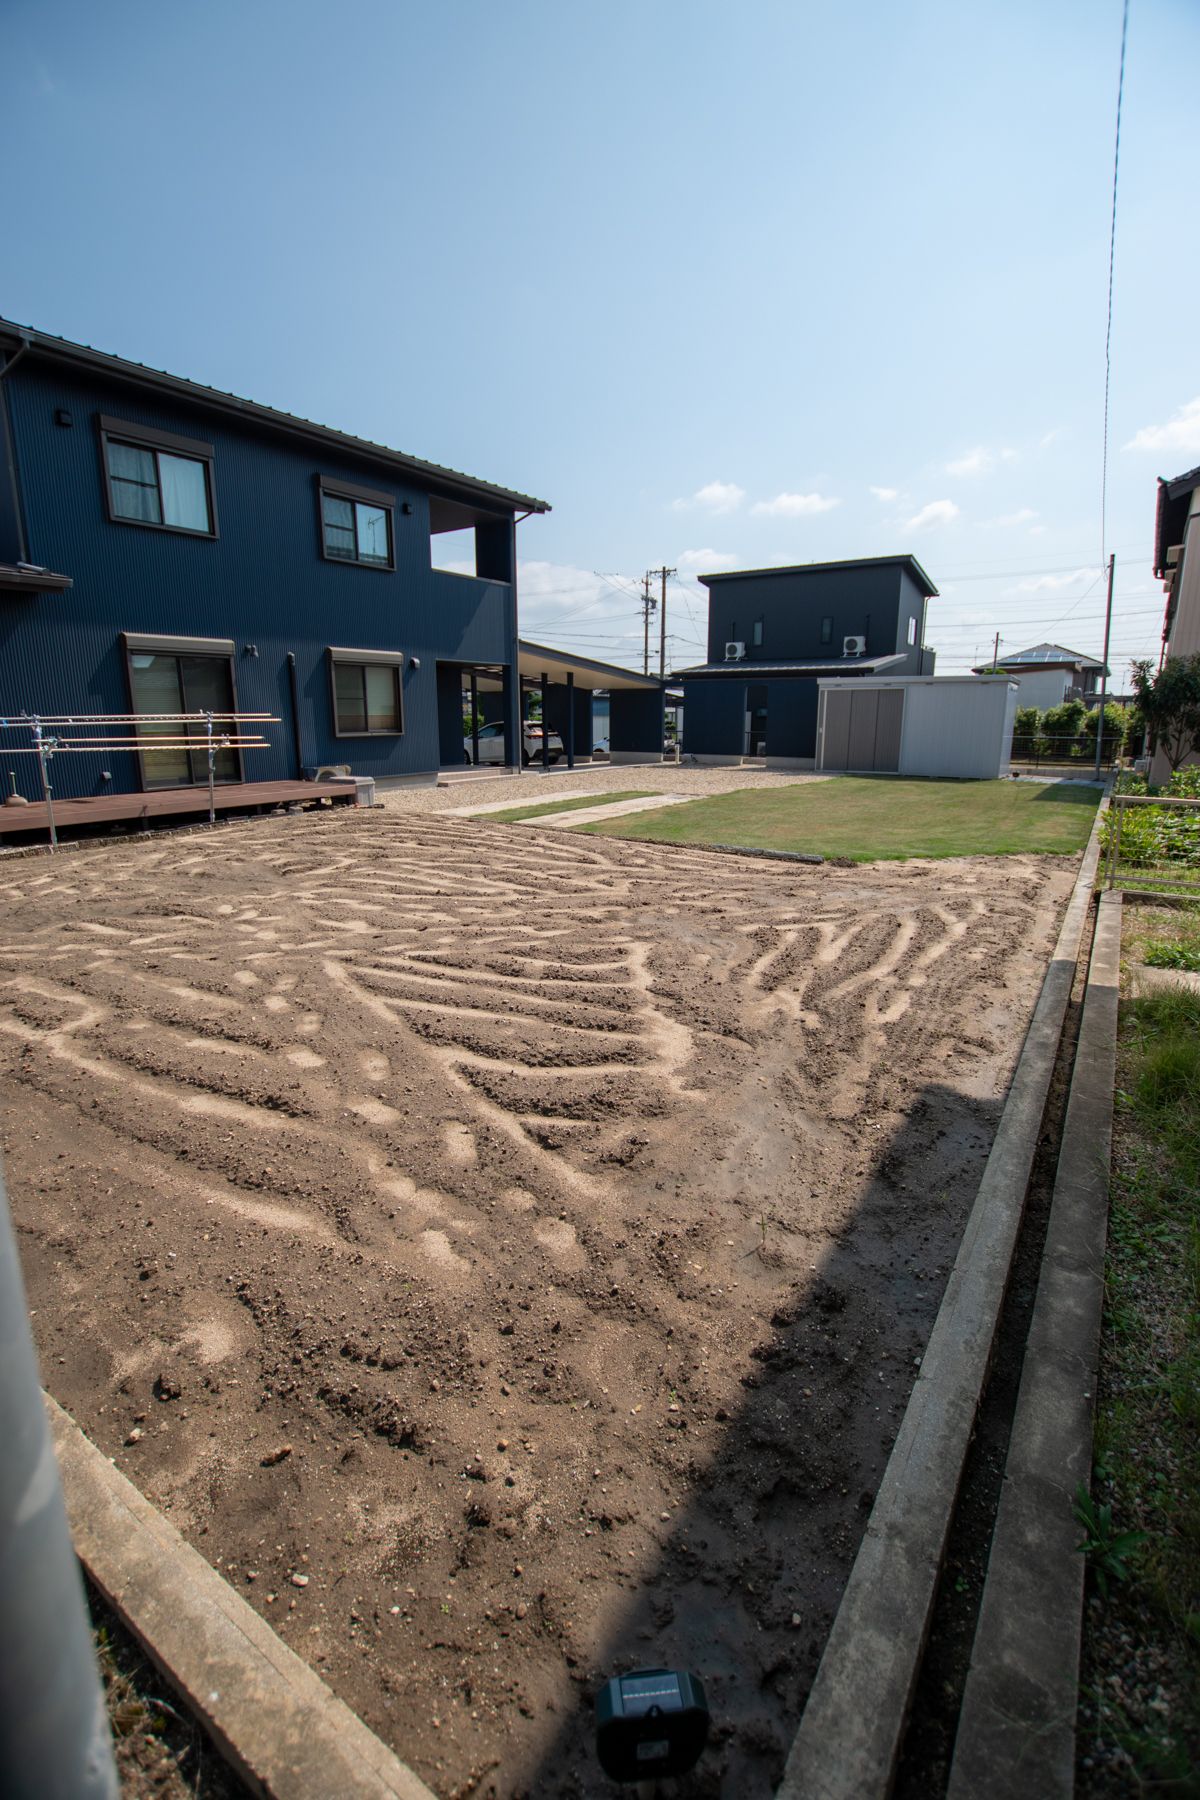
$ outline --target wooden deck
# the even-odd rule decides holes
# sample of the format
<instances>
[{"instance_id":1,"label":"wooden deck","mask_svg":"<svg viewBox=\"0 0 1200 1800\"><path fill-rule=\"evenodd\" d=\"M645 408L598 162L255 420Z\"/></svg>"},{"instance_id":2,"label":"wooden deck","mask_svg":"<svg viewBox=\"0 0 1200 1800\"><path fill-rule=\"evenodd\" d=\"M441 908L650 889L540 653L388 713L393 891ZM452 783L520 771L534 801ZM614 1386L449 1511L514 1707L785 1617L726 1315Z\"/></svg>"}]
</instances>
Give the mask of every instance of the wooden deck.
<instances>
[{"instance_id":1,"label":"wooden deck","mask_svg":"<svg viewBox=\"0 0 1200 1800\"><path fill-rule=\"evenodd\" d=\"M152 819L175 818L192 822L207 817L210 802L207 785L128 794L113 794L78 800L54 800L53 807L56 831L59 837L128 821L147 830ZM249 809L270 808L296 802L312 803L326 798L337 804L356 805L357 789L353 779L333 782L273 781L217 785L213 801L218 814ZM43 801L22 806L0 805L0 836L7 840L49 830L48 809Z\"/></svg>"}]
</instances>

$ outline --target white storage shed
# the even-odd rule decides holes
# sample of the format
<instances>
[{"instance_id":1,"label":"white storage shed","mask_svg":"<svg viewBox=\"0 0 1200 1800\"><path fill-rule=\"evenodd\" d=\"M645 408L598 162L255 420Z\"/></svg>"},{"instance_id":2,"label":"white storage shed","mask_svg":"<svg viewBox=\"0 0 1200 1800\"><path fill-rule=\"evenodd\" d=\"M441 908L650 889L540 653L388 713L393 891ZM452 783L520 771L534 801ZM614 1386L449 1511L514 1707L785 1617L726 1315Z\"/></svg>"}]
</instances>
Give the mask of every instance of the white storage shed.
<instances>
[{"instance_id":1,"label":"white storage shed","mask_svg":"<svg viewBox=\"0 0 1200 1800\"><path fill-rule=\"evenodd\" d=\"M1019 685L1004 673L983 676L820 679L815 764L817 769L980 780L996 779L1008 772Z\"/></svg>"}]
</instances>

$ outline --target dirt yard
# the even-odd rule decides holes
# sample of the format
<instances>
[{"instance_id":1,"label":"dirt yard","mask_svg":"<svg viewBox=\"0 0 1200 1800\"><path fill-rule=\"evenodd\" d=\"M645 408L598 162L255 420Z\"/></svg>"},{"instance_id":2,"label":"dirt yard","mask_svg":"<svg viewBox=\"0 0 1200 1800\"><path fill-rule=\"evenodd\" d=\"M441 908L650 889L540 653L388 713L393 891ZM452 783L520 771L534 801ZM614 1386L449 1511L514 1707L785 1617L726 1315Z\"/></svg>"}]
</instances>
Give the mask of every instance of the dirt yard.
<instances>
[{"instance_id":1,"label":"dirt yard","mask_svg":"<svg viewBox=\"0 0 1200 1800\"><path fill-rule=\"evenodd\" d=\"M811 868L391 811L259 820L168 839L1 863L0 1114L10 1189L47 1386L96 1442L442 1797L608 1794L592 1752L591 1694L614 1671L663 1663L699 1673L712 1705L713 1738L688 1792L760 1800L777 1782L974 1194L1076 863L1051 856Z\"/></svg>"}]
</instances>

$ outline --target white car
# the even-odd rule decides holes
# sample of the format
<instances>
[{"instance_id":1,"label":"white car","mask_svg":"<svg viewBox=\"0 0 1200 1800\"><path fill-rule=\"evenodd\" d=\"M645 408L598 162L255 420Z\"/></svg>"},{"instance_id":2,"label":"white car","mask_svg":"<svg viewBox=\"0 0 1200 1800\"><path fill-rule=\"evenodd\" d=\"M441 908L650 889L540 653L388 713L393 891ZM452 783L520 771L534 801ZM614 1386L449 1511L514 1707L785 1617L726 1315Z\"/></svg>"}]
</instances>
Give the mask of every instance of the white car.
<instances>
[{"instance_id":1,"label":"white car","mask_svg":"<svg viewBox=\"0 0 1200 1800\"><path fill-rule=\"evenodd\" d=\"M478 759L480 767L487 764L505 764L506 750L503 724L498 722L481 726L478 735ZM526 722L523 736L523 762L527 765L541 761L543 745L541 724ZM549 761L555 765L563 755L563 745L559 734L551 730L549 737ZM464 737L464 763L470 766L474 763L472 738Z\"/></svg>"}]
</instances>

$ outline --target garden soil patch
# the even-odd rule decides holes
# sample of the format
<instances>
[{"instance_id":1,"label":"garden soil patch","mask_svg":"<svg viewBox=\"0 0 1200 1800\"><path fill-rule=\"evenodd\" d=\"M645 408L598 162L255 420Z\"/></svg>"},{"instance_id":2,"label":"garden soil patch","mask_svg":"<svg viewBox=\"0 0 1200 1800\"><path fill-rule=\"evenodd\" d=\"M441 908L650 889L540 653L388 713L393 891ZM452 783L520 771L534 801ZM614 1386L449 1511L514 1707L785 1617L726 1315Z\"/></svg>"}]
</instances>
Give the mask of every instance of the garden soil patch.
<instances>
[{"instance_id":1,"label":"garden soil patch","mask_svg":"<svg viewBox=\"0 0 1200 1800\"><path fill-rule=\"evenodd\" d=\"M248 822L171 840L6 862L0 1000L0 1106L11 1195L46 1385L91 1438L439 1795L543 1796L608 1792L592 1751L591 1695L612 1672L663 1662L701 1675L713 1710L713 1737L689 1790L753 1800L774 1790L955 1254L1075 872L1075 859L1021 856L840 868L782 864L415 814L351 814Z\"/></svg>"}]
</instances>

